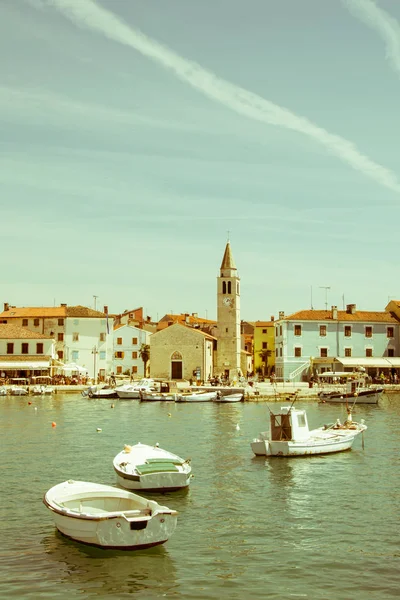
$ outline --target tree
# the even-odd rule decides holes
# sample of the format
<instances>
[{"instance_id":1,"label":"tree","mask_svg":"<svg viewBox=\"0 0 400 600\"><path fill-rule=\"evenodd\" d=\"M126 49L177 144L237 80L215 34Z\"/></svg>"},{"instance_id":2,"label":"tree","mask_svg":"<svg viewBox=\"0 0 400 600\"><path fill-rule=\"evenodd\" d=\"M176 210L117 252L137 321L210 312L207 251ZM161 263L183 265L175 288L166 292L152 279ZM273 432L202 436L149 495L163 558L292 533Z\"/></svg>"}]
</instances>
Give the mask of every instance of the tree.
<instances>
[{"instance_id":1,"label":"tree","mask_svg":"<svg viewBox=\"0 0 400 600\"><path fill-rule=\"evenodd\" d=\"M139 350L139 354L144 364L144 377L146 377L147 371L147 363L149 362L150 356L150 346L147 344L142 344Z\"/></svg>"},{"instance_id":2,"label":"tree","mask_svg":"<svg viewBox=\"0 0 400 600\"><path fill-rule=\"evenodd\" d=\"M271 355L271 350L266 349L262 349L259 353L260 356L264 366L263 374L264 378L268 376L268 360Z\"/></svg>"}]
</instances>

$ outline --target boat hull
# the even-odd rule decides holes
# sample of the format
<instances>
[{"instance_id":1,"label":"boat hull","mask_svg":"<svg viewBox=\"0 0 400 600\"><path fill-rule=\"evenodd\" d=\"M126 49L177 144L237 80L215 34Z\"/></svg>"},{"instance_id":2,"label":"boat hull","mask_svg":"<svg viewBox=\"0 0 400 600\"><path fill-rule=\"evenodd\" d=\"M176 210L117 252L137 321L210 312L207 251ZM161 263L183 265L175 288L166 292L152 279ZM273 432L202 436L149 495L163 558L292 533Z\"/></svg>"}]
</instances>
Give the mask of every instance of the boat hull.
<instances>
[{"instance_id":1,"label":"boat hull","mask_svg":"<svg viewBox=\"0 0 400 600\"><path fill-rule=\"evenodd\" d=\"M116 468L114 468L117 475L117 484L129 490L155 491L163 492L170 491L177 491L186 488L190 485L191 478L191 474L181 473L160 473L144 475L135 477L126 475Z\"/></svg>"},{"instance_id":2,"label":"boat hull","mask_svg":"<svg viewBox=\"0 0 400 600\"><path fill-rule=\"evenodd\" d=\"M343 451L350 450L355 439L364 430L358 430L346 435L338 435L332 434L332 437L325 439L308 439L303 442L289 441L272 441L263 438L263 434L252 442L251 447L255 456L293 457L335 453Z\"/></svg>"},{"instance_id":3,"label":"boat hull","mask_svg":"<svg viewBox=\"0 0 400 600\"><path fill-rule=\"evenodd\" d=\"M132 550L146 548L165 543L174 532L177 520L177 512L124 490L85 482L67 481L49 490L42 501L52 511L56 528L65 536L78 542L102 548L109 548L121 550ZM112 509L106 510L106 506L110 506L110 501Z\"/></svg>"},{"instance_id":4,"label":"boat hull","mask_svg":"<svg viewBox=\"0 0 400 600\"><path fill-rule=\"evenodd\" d=\"M340 391L334 392L320 392L319 395L320 401L324 402L335 403L365 404L377 404L383 393L383 388L379 388L372 391L365 391L359 392L356 396L355 394L341 393Z\"/></svg>"}]
</instances>

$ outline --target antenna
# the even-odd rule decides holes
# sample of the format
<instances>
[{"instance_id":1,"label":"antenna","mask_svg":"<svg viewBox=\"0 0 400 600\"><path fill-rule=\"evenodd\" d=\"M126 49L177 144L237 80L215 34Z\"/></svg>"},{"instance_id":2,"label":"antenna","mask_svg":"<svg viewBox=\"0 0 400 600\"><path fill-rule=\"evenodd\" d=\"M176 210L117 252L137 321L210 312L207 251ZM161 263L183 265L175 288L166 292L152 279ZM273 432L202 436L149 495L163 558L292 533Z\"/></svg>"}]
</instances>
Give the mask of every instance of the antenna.
<instances>
[{"instance_id":1,"label":"antenna","mask_svg":"<svg viewBox=\"0 0 400 600\"><path fill-rule=\"evenodd\" d=\"M311 284L310 288L311 286L311 310L313 310L313 287Z\"/></svg>"},{"instance_id":2,"label":"antenna","mask_svg":"<svg viewBox=\"0 0 400 600\"><path fill-rule=\"evenodd\" d=\"M97 300L98 296L97 295L93 295L94 301L94 310L96 310L97 304Z\"/></svg>"},{"instance_id":3,"label":"antenna","mask_svg":"<svg viewBox=\"0 0 400 600\"><path fill-rule=\"evenodd\" d=\"M319 285L320 289L325 289L325 310L328 310L328 290L332 289L331 288L330 286L320 286Z\"/></svg>"},{"instance_id":4,"label":"antenna","mask_svg":"<svg viewBox=\"0 0 400 600\"><path fill-rule=\"evenodd\" d=\"M230 242L230 230L227 230L227 242Z\"/></svg>"}]
</instances>

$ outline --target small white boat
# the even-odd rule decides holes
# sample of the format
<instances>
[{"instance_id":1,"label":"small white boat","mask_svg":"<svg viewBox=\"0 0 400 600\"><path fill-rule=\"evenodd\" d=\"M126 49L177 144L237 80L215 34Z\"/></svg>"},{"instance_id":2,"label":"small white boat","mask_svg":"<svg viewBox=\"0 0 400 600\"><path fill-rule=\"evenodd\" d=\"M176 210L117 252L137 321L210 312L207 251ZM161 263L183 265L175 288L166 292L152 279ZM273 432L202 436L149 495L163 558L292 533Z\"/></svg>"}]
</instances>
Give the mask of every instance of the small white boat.
<instances>
[{"instance_id":1,"label":"small white boat","mask_svg":"<svg viewBox=\"0 0 400 600\"><path fill-rule=\"evenodd\" d=\"M113 398L117 397L116 389L107 385L103 386L93 385L86 390L82 392L83 396L91 398Z\"/></svg>"},{"instance_id":2,"label":"small white boat","mask_svg":"<svg viewBox=\"0 0 400 600\"><path fill-rule=\"evenodd\" d=\"M217 396L217 391L213 392L194 392L178 394L175 402L207 402L215 400Z\"/></svg>"},{"instance_id":3,"label":"small white boat","mask_svg":"<svg viewBox=\"0 0 400 600\"><path fill-rule=\"evenodd\" d=\"M143 401L151 401L176 401L177 395L177 393L172 393L166 392L168 393L159 392L141 391L140 394L140 400Z\"/></svg>"},{"instance_id":4,"label":"small white boat","mask_svg":"<svg viewBox=\"0 0 400 600\"><path fill-rule=\"evenodd\" d=\"M12 386L9 391L10 394L16 396L24 396L29 394L28 389L18 386Z\"/></svg>"},{"instance_id":5,"label":"small white boat","mask_svg":"<svg viewBox=\"0 0 400 600\"><path fill-rule=\"evenodd\" d=\"M0 396L6 396L7 394L7 388L6 388L3 386L1 386L0 389Z\"/></svg>"},{"instance_id":6,"label":"small white boat","mask_svg":"<svg viewBox=\"0 0 400 600\"><path fill-rule=\"evenodd\" d=\"M251 448L256 456L282 456L286 457L333 453L350 449L356 437L368 428L362 419L360 424L353 421L349 409L347 420L342 424L337 420L334 424L326 425L310 431L308 425L306 411L295 409L290 406L283 406L279 414L270 413L270 422L269 431L260 433L258 437L251 442Z\"/></svg>"},{"instance_id":7,"label":"small white boat","mask_svg":"<svg viewBox=\"0 0 400 600\"><path fill-rule=\"evenodd\" d=\"M34 395L50 395L54 393L54 389L52 386L44 385L36 385L31 388L31 394Z\"/></svg>"},{"instance_id":8,"label":"small white boat","mask_svg":"<svg viewBox=\"0 0 400 600\"><path fill-rule=\"evenodd\" d=\"M124 384L115 388L117 395L120 399L140 399L140 391L156 391L155 384L154 380L150 378L144 378L136 383Z\"/></svg>"},{"instance_id":9,"label":"small white boat","mask_svg":"<svg viewBox=\"0 0 400 600\"><path fill-rule=\"evenodd\" d=\"M124 450L117 454L113 462L114 469L117 475L117 483L126 489L156 491L172 491L188 487L192 478L190 460L182 458L157 446L151 446L139 443L133 446L125 445Z\"/></svg>"},{"instance_id":10,"label":"small white boat","mask_svg":"<svg viewBox=\"0 0 400 600\"><path fill-rule=\"evenodd\" d=\"M177 512L157 503L127 491L110 486L87 482L69 480L52 487L44 496L43 502L53 513L56 528L64 535L74 540L87 544L104 548L123 550L141 549L165 543L174 532L177 520Z\"/></svg>"},{"instance_id":11,"label":"small white boat","mask_svg":"<svg viewBox=\"0 0 400 600\"><path fill-rule=\"evenodd\" d=\"M225 403L236 402L240 402L245 399L243 393L232 393L224 395L220 394L217 393L217 397L213 400L214 402Z\"/></svg>"},{"instance_id":12,"label":"small white boat","mask_svg":"<svg viewBox=\"0 0 400 600\"><path fill-rule=\"evenodd\" d=\"M319 392L318 395L321 402L337 403L366 404L377 404L383 393L384 388L379 386L368 387L366 384L366 378L364 373L356 372L326 372L319 374L320 382L339 380L346 382L343 384L335 385L335 389L324 389Z\"/></svg>"}]
</instances>

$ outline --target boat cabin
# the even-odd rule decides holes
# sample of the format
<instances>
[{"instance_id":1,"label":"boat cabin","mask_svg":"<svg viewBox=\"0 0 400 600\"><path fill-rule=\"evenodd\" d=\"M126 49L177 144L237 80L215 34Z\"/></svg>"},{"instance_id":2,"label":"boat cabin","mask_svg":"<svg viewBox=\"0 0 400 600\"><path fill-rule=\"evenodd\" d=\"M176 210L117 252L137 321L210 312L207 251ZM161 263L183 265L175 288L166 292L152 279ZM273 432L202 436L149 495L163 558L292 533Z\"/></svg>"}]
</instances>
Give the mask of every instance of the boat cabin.
<instances>
[{"instance_id":1,"label":"boat cabin","mask_svg":"<svg viewBox=\"0 0 400 600\"><path fill-rule=\"evenodd\" d=\"M270 441L288 441L292 440L301 441L307 439L309 436L309 430L307 418L305 410L294 409L288 406L283 406L279 414L275 414L271 413L270 418Z\"/></svg>"}]
</instances>

